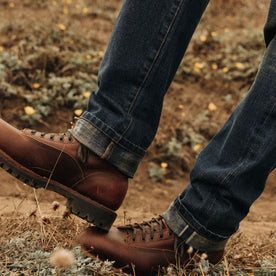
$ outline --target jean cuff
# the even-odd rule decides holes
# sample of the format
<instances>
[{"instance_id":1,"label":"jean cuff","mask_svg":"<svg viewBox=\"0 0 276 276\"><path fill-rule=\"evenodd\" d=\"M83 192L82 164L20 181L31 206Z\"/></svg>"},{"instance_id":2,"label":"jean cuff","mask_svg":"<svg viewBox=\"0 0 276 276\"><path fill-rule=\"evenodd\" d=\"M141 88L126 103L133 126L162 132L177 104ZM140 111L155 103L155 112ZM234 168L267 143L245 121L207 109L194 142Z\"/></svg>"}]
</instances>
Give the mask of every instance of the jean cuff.
<instances>
[{"instance_id":1,"label":"jean cuff","mask_svg":"<svg viewBox=\"0 0 276 276\"><path fill-rule=\"evenodd\" d=\"M75 139L76 139L94 153L114 166L124 174L132 179L144 155L140 155L130 150L118 140L115 139L110 136L98 126L92 122L83 117L81 117L77 122L74 128L71 132Z\"/></svg>"},{"instance_id":2,"label":"jean cuff","mask_svg":"<svg viewBox=\"0 0 276 276\"><path fill-rule=\"evenodd\" d=\"M226 239L219 241L209 239L205 237L200 234L191 226L188 223L179 212L174 203L172 203L167 211L162 215L168 226L178 237L186 243L191 246L195 249L206 252L213 252L220 251L224 249L228 239Z\"/></svg>"}]
</instances>

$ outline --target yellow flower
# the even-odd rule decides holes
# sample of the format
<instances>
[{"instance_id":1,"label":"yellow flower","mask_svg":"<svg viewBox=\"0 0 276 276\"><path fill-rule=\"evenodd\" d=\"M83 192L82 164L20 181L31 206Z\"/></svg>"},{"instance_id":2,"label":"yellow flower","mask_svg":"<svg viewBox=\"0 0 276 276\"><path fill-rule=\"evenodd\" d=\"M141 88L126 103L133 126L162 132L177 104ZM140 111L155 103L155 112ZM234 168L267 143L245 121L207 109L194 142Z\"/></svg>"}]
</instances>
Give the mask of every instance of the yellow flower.
<instances>
[{"instance_id":1,"label":"yellow flower","mask_svg":"<svg viewBox=\"0 0 276 276\"><path fill-rule=\"evenodd\" d=\"M55 6L57 5L57 2L56 1L52 1L52 5Z\"/></svg>"},{"instance_id":2,"label":"yellow flower","mask_svg":"<svg viewBox=\"0 0 276 276\"><path fill-rule=\"evenodd\" d=\"M209 103L208 107L209 111L216 111L217 110L217 106L212 102L210 103Z\"/></svg>"},{"instance_id":3,"label":"yellow flower","mask_svg":"<svg viewBox=\"0 0 276 276\"><path fill-rule=\"evenodd\" d=\"M86 57L89 61L90 59L91 61L92 57L91 55L87 55Z\"/></svg>"},{"instance_id":4,"label":"yellow flower","mask_svg":"<svg viewBox=\"0 0 276 276\"><path fill-rule=\"evenodd\" d=\"M84 14L87 14L88 12L88 8L84 7L82 10Z\"/></svg>"},{"instance_id":5,"label":"yellow flower","mask_svg":"<svg viewBox=\"0 0 276 276\"><path fill-rule=\"evenodd\" d=\"M181 104L179 104L178 107L179 109L183 109L184 106Z\"/></svg>"},{"instance_id":6,"label":"yellow flower","mask_svg":"<svg viewBox=\"0 0 276 276\"><path fill-rule=\"evenodd\" d=\"M70 44L73 45L74 43L73 39L72 41L71 39Z\"/></svg>"},{"instance_id":7,"label":"yellow flower","mask_svg":"<svg viewBox=\"0 0 276 276\"><path fill-rule=\"evenodd\" d=\"M104 52L103 51L99 51L98 54L102 59L104 55Z\"/></svg>"},{"instance_id":8,"label":"yellow flower","mask_svg":"<svg viewBox=\"0 0 276 276\"><path fill-rule=\"evenodd\" d=\"M186 113L182 112L181 115L183 117L187 116L186 115Z\"/></svg>"},{"instance_id":9,"label":"yellow flower","mask_svg":"<svg viewBox=\"0 0 276 276\"><path fill-rule=\"evenodd\" d=\"M59 25L58 23L58 27L61 31L65 31L66 30L66 26L65 25L60 23Z\"/></svg>"},{"instance_id":10,"label":"yellow flower","mask_svg":"<svg viewBox=\"0 0 276 276\"><path fill-rule=\"evenodd\" d=\"M214 63L211 65L211 66L213 70L217 70L218 69L218 65Z\"/></svg>"},{"instance_id":11,"label":"yellow flower","mask_svg":"<svg viewBox=\"0 0 276 276\"><path fill-rule=\"evenodd\" d=\"M168 167L168 163L164 162L161 163L161 168L165 169L166 168Z\"/></svg>"},{"instance_id":12,"label":"yellow flower","mask_svg":"<svg viewBox=\"0 0 276 276\"><path fill-rule=\"evenodd\" d=\"M10 8L14 8L15 6L16 5L12 2L10 2L9 5Z\"/></svg>"},{"instance_id":13,"label":"yellow flower","mask_svg":"<svg viewBox=\"0 0 276 276\"><path fill-rule=\"evenodd\" d=\"M199 70L201 69L199 69L195 67L194 66L194 71L198 73L202 72Z\"/></svg>"},{"instance_id":14,"label":"yellow flower","mask_svg":"<svg viewBox=\"0 0 276 276\"><path fill-rule=\"evenodd\" d=\"M197 152L198 151L202 149L203 147L203 145L202 144L198 144L194 146L193 149L193 150Z\"/></svg>"},{"instance_id":15,"label":"yellow flower","mask_svg":"<svg viewBox=\"0 0 276 276\"><path fill-rule=\"evenodd\" d=\"M236 66L236 68L240 70L244 69L244 65L242 63L238 62L237 62L235 66Z\"/></svg>"},{"instance_id":16,"label":"yellow flower","mask_svg":"<svg viewBox=\"0 0 276 276\"><path fill-rule=\"evenodd\" d=\"M212 33L211 31L211 36L214 37L216 37L218 35L217 32L213 31Z\"/></svg>"},{"instance_id":17,"label":"yellow flower","mask_svg":"<svg viewBox=\"0 0 276 276\"><path fill-rule=\"evenodd\" d=\"M227 73L229 70L229 68L227 67L225 67L221 70L225 73Z\"/></svg>"},{"instance_id":18,"label":"yellow flower","mask_svg":"<svg viewBox=\"0 0 276 276\"><path fill-rule=\"evenodd\" d=\"M67 3L69 6L72 2L72 0L67 0Z\"/></svg>"},{"instance_id":19,"label":"yellow flower","mask_svg":"<svg viewBox=\"0 0 276 276\"><path fill-rule=\"evenodd\" d=\"M76 109L74 112L75 115L77 116L81 116L83 112L83 110L81 109Z\"/></svg>"},{"instance_id":20,"label":"yellow flower","mask_svg":"<svg viewBox=\"0 0 276 276\"><path fill-rule=\"evenodd\" d=\"M30 116L31 115L35 113L36 111L33 107L29 106L25 106L24 109L25 113Z\"/></svg>"},{"instance_id":21,"label":"yellow flower","mask_svg":"<svg viewBox=\"0 0 276 276\"><path fill-rule=\"evenodd\" d=\"M208 38L204 35L201 35L200 37L200 41L205 42L207 39Z\"/></svg>"},{"instance_id":22,"label":"yellow flower","mask_svg":"<svg viewBox=\"0 0 276 276\"><path fill-rule=\"evenodd\" d=\"M84 97L88 99L90 97L91 93L92 92L85 92L83 93Z\"/></svg>"},{"instance_id":23,"label":"yellow flower","mask_svg":"<svg viewBox=\"0 0 276 276\"><path fill-rule=\"evenodd\" d=\"M68 8L66 7L64 7L63 12L63 13L67 15L69 12Z\"/></svg>"},{"instance_id":24,"label":"yellow flower","mask_svg":"<svg viewBox=\"0 0 276 276\"><path fill-rule=\"evenodd\" d=\"M34 83L33 86L34 89L38 89L40 86L40 84L38 83Z\"/></svg>"},{"instance_id":25,"label":"yellow flower","mask_svg":"<svg viewBox=\"0 0 276 276\"><path fill-rule=\"evenodd\" d=\"M229 28L225 28L224 31L226 33L228 33L230 31Z\"/></svg>"},{"instance_id":26,"label":"yellow flower","mask_svg":"<svg viewBox=\"0 0 276 276\"><path fill-rule=\"evenodd\" d=\"M2 46L0 46L0 52L4 51L4 47Z\"/></svg>"},{"instance_id":27,"label":"yellow flower","mask_svg":"<svg viewBox=\"0 0 276 276\"><path fill-rule=\"evenodd\" d=\"M204 68L204 64L199 62L196 62L194 66L199 69L203 69Z\"/></svg>"},{"instance_id":28,"label":"yellow flower","mask_svg":"<svg viewBox=\"0 0 276 276\"><path fill-rule=\"evenodd\" d=\"M200 63L201 62L196 62L194 65L194 71L198 73L200 73L201 69L203 69L205 67L204 64Z\"/></svg>"}]
</instances>

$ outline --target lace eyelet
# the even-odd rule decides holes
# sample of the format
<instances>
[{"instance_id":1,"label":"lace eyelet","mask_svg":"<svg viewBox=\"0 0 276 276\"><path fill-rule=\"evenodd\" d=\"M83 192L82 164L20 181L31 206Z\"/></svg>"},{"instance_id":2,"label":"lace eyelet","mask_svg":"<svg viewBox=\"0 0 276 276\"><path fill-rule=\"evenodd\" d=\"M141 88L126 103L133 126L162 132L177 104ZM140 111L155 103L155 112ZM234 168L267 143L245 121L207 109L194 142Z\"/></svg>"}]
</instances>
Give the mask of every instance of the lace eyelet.
<instances>
[{"instance_id":1,"label":"lace eyelet","mask_svg":"<svg viewBox=\"0 0 276 276\"><path fill-rule=\"evenodd\" d=\"M50 136L49 140L50 138L50 140L54 140L54 136Z\"/></svg>"},{"instance_id":2,"label":"lace eyelet","mask_svg":"<svg viewBox=\"0 0 276 276\"><path fill-rule=\"evenodd\" d=\"M32 135L36 134L36 130L31 130L31 132L30 132Z\"/></svg>"},{"instance_id":3,"label":"lace eyelet","mask_svg":"<svg viewBox=\"0 0 276 276\"><path fill-rule=\"evenodd\" d=\"M131 241L136 242L136 239L134 238L131 239L133 240Z\"/></svg>"},{"instance_id":4,"label":"lace eyelet","mask_svg":"<svg viewBox=\"0 0 276 276\"><path fill-rule=\"evenodd\" d=\"M64 140L63 137L59 137L61 138L58 140L63 141Z\"/></svg>"},{"instance_id":5,"label":"lace eyelet","mask_svg":"<svg viewBox=\"0 0 276 276\"><path fill-rule=\"evenodd\" d=\"M164 236L163 235L159 235L159 238L162 239L163 239Z\"/></svg>"}]
</instances>

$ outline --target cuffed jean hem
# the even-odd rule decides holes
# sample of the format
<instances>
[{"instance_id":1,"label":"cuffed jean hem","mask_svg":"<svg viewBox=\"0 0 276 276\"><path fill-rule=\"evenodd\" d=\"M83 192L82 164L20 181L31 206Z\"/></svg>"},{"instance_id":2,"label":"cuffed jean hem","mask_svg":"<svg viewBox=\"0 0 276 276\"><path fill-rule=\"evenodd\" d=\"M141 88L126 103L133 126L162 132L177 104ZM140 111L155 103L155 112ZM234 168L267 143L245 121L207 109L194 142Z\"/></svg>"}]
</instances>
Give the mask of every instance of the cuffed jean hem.
<instances>
[{"instance_id":1,"label":"cuffed jean hem","mask_svg":"<svg viewBox=\"0 0 276 276\"><path fill-rule=\"evenodd\" d=\"M75 139L85 146L94 153L114 166L120 171L128 177L133 178L138 166L141 161L143 157L133 152L128 149L118 141L112 138L100 128L92 123L92 122L83 117L81 117L77 122L74 128L71 132Z\"/></svg>"},{"instance_id":2,"label":"cuffed jean hem","mask_svg":"<svg viewBox=\"0 0 276 276\"><path fill-rule=\"evenodd\" d=\"M191 246L195 249L206 252L213 252L220 251L224 249L228 239L220 240L212 240L205 237L200 234L191 226L186 221L177 208L173 202L167 211L162 215L164 218L169 228L182 240L186 243Z\"/></svg>"}]
</instances>

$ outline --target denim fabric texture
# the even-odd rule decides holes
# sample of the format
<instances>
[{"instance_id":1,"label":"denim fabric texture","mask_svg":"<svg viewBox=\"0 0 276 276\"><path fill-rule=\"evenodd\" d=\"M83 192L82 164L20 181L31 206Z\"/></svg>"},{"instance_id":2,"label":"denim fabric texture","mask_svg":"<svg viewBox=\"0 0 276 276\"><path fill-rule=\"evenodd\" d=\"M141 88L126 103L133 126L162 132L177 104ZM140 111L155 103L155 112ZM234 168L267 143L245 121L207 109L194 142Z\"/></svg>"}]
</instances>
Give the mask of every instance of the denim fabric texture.
<instances>
[{"instance_id":1,"label":"denim fabric texture","mask_svg":"<svg viewBox=\"0 0 276 276\"><path fill-rule=\"evenodd\" d=\"M163 98L173 78L194 31L209 1L205 0L148 0L142 1L128 0L124 3L116 23L100 68L98 79L99 89L91 94L88 109L77 123L73 131L74 137L95 153L108 161L129 177L133 177L139 164L156 133L162 108ZM229 237L238 229L239 223L247 214L251 205L263 191L267 177L276 165L276 40L275 36L276 26L276 0L272 0L265 29L265 39L267 50L255 81L247 95L234 111L226 123L200 154L191 173L191 181L187 188L176 199L163 215L168 225L177 235L195 248L209 252L223 249Z\"/></svg>"},{"instance_id":2,"label":"denim fabric texture","mask_svg":"<svg viewBox=\"0 0 276 276\"><path fill-rule=\"evenodd\" d=\"M124 3L115 25L100 68L98 78L99 89L93 92L89 100L88 110L82 115L72 134L82 143L112 164L129 177L133 177L139 164L156 133L160 118L163 102L163 98L173 78L203 12L208 4L208 0L149 0L143 1L129 0ZM99 137L94 135L100 131ZM124 162L122 157L128 158Z\"/></svg>"},{"instance_id":3,"label":"denim fabric texture","mask_svg":"<svg viewBox=\"0 0 276 276\"><path fill-rule=\"evenodd\" d=\"M212 250L212 243L193 242L196 235L202 236L210 241L224 242L238 229L240 221L248 214L250 206L259 197L263 190L268 176L276 166L276 39L275 35L276 27L276 1L272 0L267 21L264 32L267 49L255 80L247 95L236 108L228 120L222 128L203 150L198 157L190 176L191 181L187 188L176 199L164 216L170 228L186 241L192 240L194 247L203 250ZM174 222L177 213L182 219L182 224Z\"/></svg>"}]
</instances>

